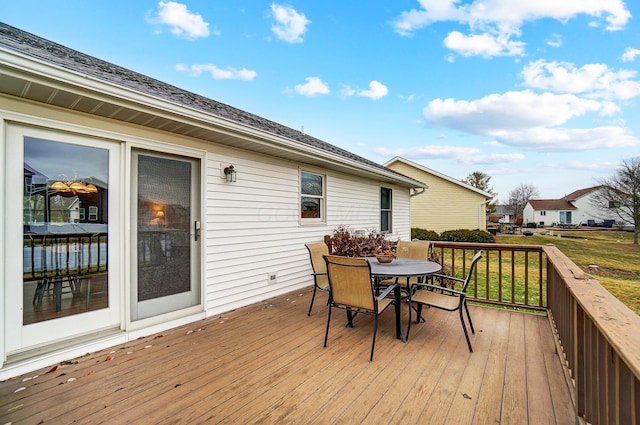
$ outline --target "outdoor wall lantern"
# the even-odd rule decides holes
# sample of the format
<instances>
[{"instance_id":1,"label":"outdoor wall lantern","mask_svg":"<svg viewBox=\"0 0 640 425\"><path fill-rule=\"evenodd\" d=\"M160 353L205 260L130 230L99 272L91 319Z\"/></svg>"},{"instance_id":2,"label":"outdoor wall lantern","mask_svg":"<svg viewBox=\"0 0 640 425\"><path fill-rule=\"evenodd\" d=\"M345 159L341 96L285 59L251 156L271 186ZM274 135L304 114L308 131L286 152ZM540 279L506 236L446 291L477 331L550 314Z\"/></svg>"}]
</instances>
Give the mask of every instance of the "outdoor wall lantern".
<instances>
[{"instance_id":1,"label":"outdoor wall lantern","mask_svg":"<svg viewBox=\"0 0 640 425\"><path fill-rule=\"evenodd\" d=\"M224 172L226 179L226 181L230 183L232 182L236 182L236 172L233 165L230 165L224 168Z\"/></svg>"}]
</instances>

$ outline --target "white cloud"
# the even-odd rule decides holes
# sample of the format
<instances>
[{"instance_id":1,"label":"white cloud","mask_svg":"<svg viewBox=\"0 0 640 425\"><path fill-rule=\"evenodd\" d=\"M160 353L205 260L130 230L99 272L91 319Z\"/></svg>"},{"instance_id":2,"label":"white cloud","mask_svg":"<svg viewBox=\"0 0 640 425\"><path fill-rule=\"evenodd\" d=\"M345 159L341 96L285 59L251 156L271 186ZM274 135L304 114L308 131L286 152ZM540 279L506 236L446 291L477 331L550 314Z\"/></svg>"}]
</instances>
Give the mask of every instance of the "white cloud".
<instances>
[{"instance_id":1,"label":"white cloud","mask_svg":"<svg viewBox=\"0 0 640 425\"><path fill-rule=\"evenodd\" d=\"M518 153L508 154L483 154L480 149L476 148L454 146L448 145L429 145L429 146L410 148L400 148L396 149L390 148L375 148L374 150L377 154L388 157L393 157L398 156L417 160L422 159L446 159L453 160L459 163L468 164L500 164L518 162L526 157L522 154Z\"/></svg>"},{"instance_id":2,"label":"white cloud","mask_svg":"<svg viewBox=\"0 0 640 425\"><path fill-rule=\"evenodd\" d=\"M387 87L379 82L374 80L369 83L369 90L362 90L357 93L358 96L367 97L371 99L376 100L381 98L387 95L389 91Z\"/></svg>"},{"instance_id":3,"label":"white cloud","mask_svg":"<svg viewBox=\"0 0 640 425\"><path fill-rule=\"evenodd\" d=\"M640 49L628 47L623 54L621 58L622 62L630 62L634 61L637 56L640 55Z\"/></svg>"},{"instance_id":4,"label":"white cloud","mask_svg":"<svg viewBox=\"0 0 640 425\"><path fill-rule=\"evenodd\" d=\"M541 151L566 151L639 145L640 141L625 128L618 126L606 126L582 129L559 128L572 119L591 113L610 113L611 103L581 98L572 94L535 93L526 90L519 92L507 92L503 94L494 94L472 101L448 99L436 99L430 102L424 110L424 116L433 126L461 130L469 133L492 137L501 144Z\"/></svg>"},{"instance_id":5,"label":"white cloud","mask_svg":"<svg viewBox=\"0 0 640 425\"><path fill-rule=\"evenodd\" d=\"M299 94L312 97L319 94L329 94L330 92L328 85L321 80L320 78L316 77L307 77L306 79L307 83L303 84L296 85L294 89Z\"/></svg>"},{"instance_id":6,"label":"white cloud","mask_svg":"<svg viewBox=\"0 0 640 425\"><path fill-rule=\"evenodd\" d=\"M187 9L186 5L171 1L166 2L160 1L158 4L158 11L156 17L148 17L148 22L171 26L171 34L188 39L195 39L201 37L206 37L210 35L208 25L200 15L192 13Z\"/></svg>"},{"instance_id":7,"label":"white cloud","mask_svg":"<svg viewBox=\"0 0 640 425\"><path fill-rule=\"evenodd\" d=\"M517 28L525 22L540 19L549 18L564 22L579 15L585 15L600 19L604 18L607 23L607 29L613 31L622 29L631 17L631 13L626 8L623 0L586 0L580 1L532 0L474 0L469 3L461 4L460 0L419 0L421 8L403 12L399 18L393 23L396 31L402 35L411 35L415 30L433 23L443 21L454 21L468 25L473 28L478 28L487 26Z\"/></svg>"},{"instance_id":8,"label":"white cloud","mask_svg":"<svg viewBox=\"0 0 640 425\"><path fill-rule=\"evenodd\" d=\"M292 43L299 43L303 42L302 35L307 31L307 26L312 22L306 18L304 14L301 14L291 7L280 5L273 3L271 6L272 13L275 21L271 28L278 38L284 41Z\"/></svg>"},{"instance_id":9,"label":"white cloud","mask_svg":"<svg viewBox=\"0 0 640 425\"><path fill-rule=\"evenodd\" d=\"M546 128L542 127L530 128L514 131L507 130L494 133L495 137L507 144L538 151L577 151L608 148L633 147L639 145L640 141L625 128L614 126L604 126L589 128Z\"/></svg>"},{"instance_id":10,"label":"white cloud","mask_svg":"<svg viewBox=\"0 0 640 425\"><path fill-rule=\"evenodd\" d=\"M529 87L567 93L579 93L591 98L599 98L613 100L621 100L630 99L640 95L640 81L631 79L636 76L636 71L628 70L613 71L606 64L587 64L579 68L570 63L558 62L548 62L544 60L538 60L525 66L521 74L524 80L524 84Z\"/></svg>"},{"instance_id":11,"label":"white cloud","mask_svg":"<svg viewBox=\"0 0 640 425\"><path fill-rule=\"evenodd\" d=\"M348 97L352 96L356 94L356 90L351 87L347 85L342 85L342 87L340 90L340 96L343 97Z\"/></svg>"},{"instance_id":12,"label":"white cloud","mask_svg":"<svg viewBox=\"0 0 640 425\"><path fill-rule=\"evenodd\" d=\"M463 129L468 132L489 134L498 129L509 128L527 128L541 126L550 126L563 124L568 120L586 113L599 111L602 107L600 103L594 100L582 99L574 95L557 95L549 93L536 94L529 90L507 92L503 94L494 94L472 101L450 99L436 99L430 102L423 112L425 116L433 125Z\"/></svg>"},{"instance_id":13,"label":"white cloud","mask_svg":"<svg viewBox=\"0 0 640 425\"><path fill-rule=\"evenodd\" d=\"M392 24L396 33L405 36L411 36L414 31L437 22L451 21L469 26L470 35L462 37L460 33L452 33L448 35L449 44L456 45L466 41L465 46L471 43L471 47L460 50L470 55L475 50L486 56L498 46L502 45L504 49L498 50L501 54L521 55L522 43L512 45L513 41L507 43L512 36L520 34L520 29L524 23L541 19L555 19L563 23L581 14L599 20L605 19L607 30L614 31L624 28L631 16L622 0L593 0L571 1L545 0L474 0L464 3L459 0L418 0L420 8L402 12ZM475 43L483 45L486 49L473 49ZM491 36L496 40L489 44Z\"/></svg>"},{"instance_id":14,"label":"white cloud","mask_svg":"<svg viewBox=\"0 0 640 425\"><path fill-rule=\"evenodd\" d=\"M243 68L239 70L231 67L224 69L219 68L215 65L211 64L194 64L189 67L183 64L176 64L175 69L180 72L190 72L194 76L198 76L205 72L209 72L214 79L219 80L228 79L247 80L252 80L257 76L257 72Z\"/></svg>"},{"instance_id":15,"label":"white cloud","mask_svg":"<svg viewBox=\"0 0 640 425\"><path fill-rule=\"evenodd\" d=\"M547 45L552 46L550 47L558 48L562 46L562 35L561 35L557 33L553 33L546 41Z\"/></svg>"},{"instance_id":16,"label":"white cloud","mask_svg":"<svg viewBox=\"0 0 640 425\"><path fill-rule=\"evenodd\" d=\"M445 38L444 43L446 47L459 53L464 56L472 56L479 55L487 57L500 56L512 56L524 54L524 43L515 41L509 40L508 36L502 35L495 36L488 33L471 35L465 35L457 31L453 31Z\"/></svg>"}]
</instances>

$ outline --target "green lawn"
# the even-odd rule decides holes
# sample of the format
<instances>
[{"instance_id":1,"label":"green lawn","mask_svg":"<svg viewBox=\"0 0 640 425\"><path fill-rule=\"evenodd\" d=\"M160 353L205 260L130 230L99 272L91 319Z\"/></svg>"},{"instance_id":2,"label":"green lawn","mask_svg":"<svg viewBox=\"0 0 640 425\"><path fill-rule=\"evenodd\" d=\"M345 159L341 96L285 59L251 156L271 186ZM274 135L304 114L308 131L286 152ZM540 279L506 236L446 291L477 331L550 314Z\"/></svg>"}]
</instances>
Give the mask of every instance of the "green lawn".
<instances>
[{"instance_id":1,"label":"green lawn","mask_svg":"<svg viewBox=\"0 0 640 425\"><path fill-rule=\"evenodd\" d=\"M553 244L572 260L576 264L594 277L613 295L619 299L637 314L640 314L640 245L633 245L633 236L632 232L610 231L562 231L554 230L552 235L550 230L533 236L507 235L499 235L495 238L497 243L512 244L527 244L544 245ZM598 265L598 269L588 267Z\"/></svg>"}]
</instances>

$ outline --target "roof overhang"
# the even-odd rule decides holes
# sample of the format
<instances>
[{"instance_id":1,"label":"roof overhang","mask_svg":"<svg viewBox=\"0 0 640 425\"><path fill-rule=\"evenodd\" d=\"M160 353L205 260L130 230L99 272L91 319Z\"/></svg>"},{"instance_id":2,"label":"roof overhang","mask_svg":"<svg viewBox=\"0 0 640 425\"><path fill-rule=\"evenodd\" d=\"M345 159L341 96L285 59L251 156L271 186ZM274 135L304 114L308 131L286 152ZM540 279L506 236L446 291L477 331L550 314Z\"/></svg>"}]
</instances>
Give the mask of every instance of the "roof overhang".
<instances>
[{"instance_id":1,"label":"roof overhang","mask_svg":"<svg viewBox=\"0 0 640 425\"><path fill-rule=\"evenodd\" d=\"M128 88L8 49L0 46L0 94L48 105L53 107L124 122L199 140L286 159L295 162L311 165L409 188L425 188L426 184L380 166L375 166L322 149L239 122Z\"/></svg>"}]
</instances>

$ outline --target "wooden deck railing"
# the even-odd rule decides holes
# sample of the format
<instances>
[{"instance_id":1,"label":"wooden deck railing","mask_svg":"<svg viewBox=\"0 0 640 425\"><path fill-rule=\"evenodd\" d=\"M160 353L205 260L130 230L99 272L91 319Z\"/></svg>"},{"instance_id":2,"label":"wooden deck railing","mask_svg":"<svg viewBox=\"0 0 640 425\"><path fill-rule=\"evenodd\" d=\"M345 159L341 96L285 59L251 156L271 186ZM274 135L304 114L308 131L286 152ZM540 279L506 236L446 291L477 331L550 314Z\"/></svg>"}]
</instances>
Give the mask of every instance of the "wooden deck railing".
<instances>
[{"instance_id":1,"label":"wooden deck railing","mask_svg":"<svg viewBox=\"0 0 640 425\"><path fill-rule=\"evenodd\" d=\"M460 277L466 273L472 255L479 249L483 249L485 254L475 273L469 291L470 299L481 302L512 307L546 311L556 337L558 353L563 361L567 383L572 392L576 414L582 421L593 424L640 424L640 317L602 287L599 282L583 271L554 246L483 244L436 242L435 249L449 273Z\"/></svg>"},{"instance_id":2,"label":"wooden deck railing","mask_svg":"<svg viewBox=\"0 0 640 425\"><path fill-rule=\"evenodd\" d=\"M445 273L458 277L465 277L472 257L481 248L484 252L483 257L477 266L468 293L470 299L485 303L516 308L523 308L535 310L546 310L547 305L546 298L545 272L546 264L544 252L541 246L527 245L491 244L448 242L434 242L435 252L439 258Z\"/></svg>"}]
</instances>

